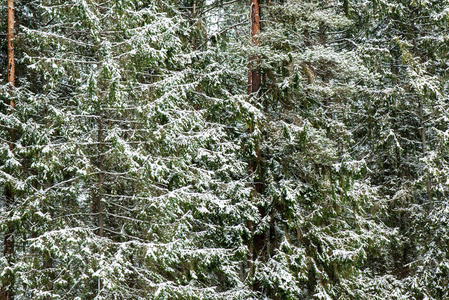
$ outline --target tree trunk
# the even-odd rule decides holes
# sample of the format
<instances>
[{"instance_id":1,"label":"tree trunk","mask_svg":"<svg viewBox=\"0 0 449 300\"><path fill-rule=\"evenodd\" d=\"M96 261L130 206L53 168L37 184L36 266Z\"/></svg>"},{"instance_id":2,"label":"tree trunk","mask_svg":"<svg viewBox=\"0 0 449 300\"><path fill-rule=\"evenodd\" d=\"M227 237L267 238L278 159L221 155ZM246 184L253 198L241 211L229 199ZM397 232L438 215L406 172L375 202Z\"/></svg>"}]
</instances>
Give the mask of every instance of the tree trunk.
<instances>
[{"instance_id":1,"label":"tree trunk","mask_svg":"<svg viewBox=\"0 0 449 300\"><path fill-rule=\"evenodd\" d=\"M101 111L97 121L97 139L94 162L93 162L97 169L97 173L96 177L97 181L91 192L92 197L90 210L91 214L92 224L96 227L94 232L99 236L102 237L104 236L104 202L102 201L104 190L104 143L104 119Z\"/></svg>"},{"instance_id":2,"label":"tree trunk","mask_svg":"<svg viewBox=\"0 0 449 300\"><path fill-rule=\"evenodd\" d=\"M349 0L344 0L343 3L343 9L346 17L349 17Z\"/></svg>"},{"instance_id":3,"label":"tree trunk","mask_svg":"<svg viewBox=\"0 0 449 300\"><path fill-rule=\"evenodd\" d=\"M14 33L14 0L8 0L7 5L8 14L7 23L8 30L7 35L7 48L8 64L7 68L8 74L8 82L10 85L10 98L11 96L10 104L12 108L11 113L15 107L15 103L13 99L15 71L14 56L14 47L13 43ZM14 233L14 229L12 224L8 224L4 238L4 245L3 254L7 261L10 262L13 255L15 246ZM0 289L0 300L12 300L14 297L12 290L14 279L13 274L8 273L3 280L3 284ZM14 204L14 189L12 184L7 184L5 187L5 196L6 206L9 210ZM10 137L9 148L11 152L14 148L12 129L10 132Z\"/></svg>"},{"instance_id":4,"label":"tree trunk","mask_svg":"<svg viewBox=\"0 0 449 300\"><path fill-rule=\"evenodd\" d=\"M420 99L418 103L418 110L420 121L420 130L422 146L422 150L423 156L427 156L427 146L425 129L424 118L423 110L422 105L422 100ZM426 188L427 198L429 202L429 206L432 210L433 204L432 206L431 189L431 179L429 173L427 173L426 178Z\"/></svg>"},{"instance_id":5,"label":"tree trunk","mask_svg":"<svg viewBox=\"0 0 449 300\"><path fill-rule=\"evenodd\" d=\"M15 84L15 74L14 51L14 47L13 43L14 33L14 0L8 0L8 31L7 36L8 44L7 48L8 54L8 83L10 83L12 88ZM11 99L10 103L13 109L15 106L14 100Z\"/></svg>"},{"instance_id":6,"label":"tree trunk","mask_svg":"<svg viewBox=\"0 0 449 300\"><path fill-rule=\"evenodd\" d=\"M8 224L5 234L4 239L4 245L3 254L7 261L10 266L12 258L14 253L15 245L14 229L12 224ZM0 300L12 300L14 297L12 290L13 285L14 281L14 277L12 273L8 272L2 280L2 285L0 289ZM10 210L14 202L14 191L12 186L8 184L5 188L5 192L6 206Z\"/></svg>"},{"instance_id":7,"label":"tree trunk","mask_svg":"<svg viewBox=\"0 0 449 300\"><path fill-rule=\"evenodd\" d=\"M248 94L252 94L259 91L261 84L260 70L258 66L259 60L259 56L250 56L249 59L248 82ZM260 11L259 0L250 0L251 28L251 41L254 46L259 45L260 21ZM254 237L251 237L248 248L249 252L247 260L247 267L250 273L253 266L253 261L256 257L256 251L254 241ZM260 150L258 145L258 148L256 152L258 157L250 162L249 173L252 174L257 171L260 160ZM254 179L255 188L254 193L260 193L262 189L261 184L258 179ZM247 227L252 236L254 230L252 221L247 221ZM254 131L251 125L248 132L252 133Z\"/></svg>"},{"instance_id":8,"label":"tree trunk","mask_svg":"<svg viewBox=\"0 0 449 300\"><path fill-rule=\"evenodd\" d=\"M96 209L97 217L98 235L102 237L104 236L104 203L102 200L103 196L104 180L104 151L103 144L104 146L103 125L104 121L102 115L98 121L98 134L97 138L98 146L98 167L99 171L98 176L98 184L97 189L96 196L94 200Z\"/></svg>"},{"instance_id":9,"label":"tree trunk","mask_svg":"<svg viewBox=\"0 0 449 300\"><path fill-rule=\"evenodd\" d=\"M261 84L260 68L256 65L259 63L259 56L250 56L249 59L248 85L248 93L250 94L259 91ZM259 0L250 0L251 10L251 40L253 45L259 45L260 21L260 11Z\"/></svg>"}]
</instances>

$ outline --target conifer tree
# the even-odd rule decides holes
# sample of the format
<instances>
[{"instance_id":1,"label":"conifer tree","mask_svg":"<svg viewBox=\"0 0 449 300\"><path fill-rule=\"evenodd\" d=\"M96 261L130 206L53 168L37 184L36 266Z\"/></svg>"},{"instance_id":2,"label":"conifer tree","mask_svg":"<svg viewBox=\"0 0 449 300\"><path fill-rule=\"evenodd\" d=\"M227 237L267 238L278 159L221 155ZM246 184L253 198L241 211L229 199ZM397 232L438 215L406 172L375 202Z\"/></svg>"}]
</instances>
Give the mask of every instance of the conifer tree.
<instances>
[{"instance_id":1,"label":"conifer tree","mask_svg":"<svg viewBox=\"0 0 449 300\"><path fill-rule=\"evenodd\" d=\"M337 32L351 24L337 9L317 4L306 4L301 1L278 2L272 1L265 4L261 19L263 28L260 32L260 43L255 48L247 34L243 40L245 28L228 26L229 18L222 18L215 36L228 56L240 56L238 70L245 72L246 57L259 57L250 67L260 68L262 82L260 93L247 98L239 88L235 89L245 101L236 124L242 145L240 159L247 164L250 176L246 184L251 192L239 199L245 209L241 221L249 220L247 245L251 268L247 269L244 283L252 290L254 297L266 297L274 299L313 297L323 298L350 295L362 279L369 282L370 274L366 269L369 265L367 252L378 252L388 240L389 230L377 221L373 212L382 213L384 204L366 177L363 158L346 155L351 143L349 108L353 97L362 91L368 91L367 86L353 87L362 78L368 81L375 79L353 52L343 51L329 43L328 33L331 29ZM222 13L241 11L242 4L229 3L225 7L217 5ZM234 25L242 24L234 20Z\"/></svg>"},{"instance_id":2,"label":"conifer tree","mask_svg":"<svg viewBox=\"0 0 449 300\"><path fill-rule=\"evenodd\" d=\"M443 1L375 1L370 4L354 1L349 9L349 13L354 21L353 34L360 40L358 51L363 55L366 66L378 73L379 84L372 87L372 94L363 95L356 108L359 112L358 129L354 131L354 138L360 144L355 150L365 157L373 183L379 186L382 196L390 201L388 218L383 221L397 232L382 263L376 266L376 273L393 273L388 282L379 285L386 287L378 292L382 298L395 288L397 294L410 299L443 299L448 291L441 283L445 272L445 258L437 253L447 253L445 243L446 237L445 233L436 234L443 216L447 191L446 152L445 139L441 133L447 130L441 121L447 113L446 103L447 95L445 84L447 80L442 62L447 56L447 46L443 38L447 25L447 3ZM433 239L438 235L439 242Z\"/></svg>"},{"instance_id":3,"label":"conifer tree","mask_svg":"<svg viewBox=\"0 0 449 300\"><path fill-rule=\"evenodd\" d=\"M14 295L13 291L14 277L8 269L12 264L14 253L15 241L13 224L8 222L4 231L3 254L6 267L2 278L0 290L0 299L13 299ZM7 68L9 95L10 113L13 113L15 106L14 96L15 76L14 45L14 30L15 26L14 9L14 0L8 0L7 5ZM5 207L9 210L13 210L15 202L14 185L11 181L4 183L4 199ZM9 132L8 151L11 156L14 149L14 130L9 127ZM11 168L16 168L19 166L16 165Z\"/></svg>"},{"instance_id":4,"label":"conifer tree","mask_svg":"<svg viewBox=\"0 0 449 300\"><path fill-rule=\"evenodd\" d=\"M24 250L19 253L14 267L17 295L29 298L64 297L99 298L137 298L163 289L184 296L198 292L175 281L168 286L162 278L185 277L189 270L187 260L182 254L193 240L181 241L188 232L193 199L188 187L207 173L189 163L201 144L208 142L217 130L201 136L194 133L205 126L201 114L184 102L186 89L190 87L185 70L186 57L182 56L183 46L178 33L183 25L172 8L163 4L147 4L125 1L114 2L44 1L36 4L45 19L39 28L23 27L24 39L30 45L24 57L29 68L42 74L42 90L28 86L23 88L24 106L35 108L45 116L26 126L35 128L32 136L21 136L29 164L29 173L15 213L20 216L19 226L24 234ZM159 260L170 253L168 262Z\"/></svg>"},{"instance_id":5,"label":"conifer tree","mask_svg":"<svg viewBox=\"0 0 449 300\"><path fill-rule=\"evenodd\" d=\"M18 74L12 96L6 73L2 82L0 174L1 191L0 226L7 236L2 248L8 253L8 235L14 235L14 251L0 260L1 297L31 299L67 298L87 299L447 299L447 265L446 200L448 191L447 140L448 100L446 31L449 11L447 1L412 1L388 0L372 1L236 0L92 1L32 0L19 2L17 9L16 59ZM2 57L6 68L6 42Z\"/></svg>"}]
</instances>

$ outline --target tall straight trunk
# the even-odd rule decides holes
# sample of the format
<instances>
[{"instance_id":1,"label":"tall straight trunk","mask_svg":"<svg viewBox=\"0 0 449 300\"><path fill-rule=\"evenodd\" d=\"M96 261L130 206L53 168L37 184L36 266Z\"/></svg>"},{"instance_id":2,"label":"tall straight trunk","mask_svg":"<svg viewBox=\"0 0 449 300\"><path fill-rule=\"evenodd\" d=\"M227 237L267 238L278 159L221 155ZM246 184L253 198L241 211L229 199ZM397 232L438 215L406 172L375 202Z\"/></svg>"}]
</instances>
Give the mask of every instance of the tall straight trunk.
<instances>
[{"instance_id":1,"label":"tall straight trunk","mask_svg":"<svg viewBox=\"0 0 449 300\"><path fill-rule=\"evenodd\" d=\"M104 237L104 203L102 200L103 192L104 178L104 174L102 169L98 179L99 180L98 185L98 193L96 201L97 201L98 215L98 235L102 237Z\"/></svg>"},{"instance_id":2,"label":"tall straight trunk","mask_svg":"<svg viewBox=\"0 0 449 300\"><path fill-rule=\"evenodd\" d=\"M249 56L248 83L248 95L259 91L261 84L260 68L257 65L259 61L259 56ZM250 0L250 15L251 23L250 27L251 35L251 43L255 46L259 44L260 22L260 11L259 0ZM249 244L249 251L247 261L247 267L251 273L252 270L253 262L256 255L254 245L254 240L252 239ZM251 162L249 168L249 173L252 174L257 171L260 159L260 150L258 145L257 154L258 157ZM247 228L252 234L254 230L252 221L247 221ZM254 180L255 188L254 194L260 192L259 186L261 186L259 182L256 182L257 179ZM251 125L248 131L253 132L252 126Z\"/></svg>"},{"instance_id":3,"label":"tall straight trunk","mask_svg":"<svg viewBox=\"0 0 449 300\"><path fill-rule=\"evenodd\" d=\"M104 203L102 200L103 196L104 182L104 137L103 132L104 134L103 124L104 126L104 120L102 114L98 120L97 143L97 147L98 155L97 166L99 170L97 186L93 206L94 204L94 212L97 216L97 228L98 226L97 234L102 237L104 236Z\"/></svg>"},{"instance_id":4,"label":"tall straight trunk","mask_svg":"<svg viewBox=\"0 0 449 300\"><path fill-rule=\"evenodd\" d=\"M260 70L257 65L259 61L259 56L250 56L249 59L248 85L248 93L250 94L258 91L261 85L261 79ZM260 21L260 9L259 0L250 0L251 10L251 17L250 15L251 23L251 41L253 45L259 45Z\"/></svg>"},{"instance_id":5,"label":"tall straight trunk","mask_svg":"<svg viewBox=\"0 0 449 300\"><path fill-rule=\"evenodd\" d=\"M14 51L14 47L13 43L14 35L14 0L8 0L7 4L8 6L8 27L7 38L8 44L7 48L8 54L8 84L9 82L12 88L15 84L15 74ZM15 104L13 99L11 99L10 104L14 109L15 105Z\"/></svg>"},{"instance_id":6,"label":"tall straight trunk","mask_svg":"<svg viewBox=\"0 0 449 300\"><path fill-rule=\"evenodd\" d=\"M420 120L420 130L422 146L422 150L423 156L427 156L427 146L425 128L424 120L424 116L422 104L422 100L420 99L418 103L418 112ZM431 187L431 180L430 175L431 174L427 173L426 178L426 190L427 196L429 203L429 207L432 208L433 206L432 202Z\"/></svg>"},{"instance_id":7,"label":"tall straight trunk","mask_svg":"<svg viewBox=\"0 0 449 300\"><path fill-rule=\"evenodd\" d=\"M11 96L10 104L12 109L11 114L15 107L13 96L15 81L14 44L13 46L14 32L14 0L8 0L7 5L8 14L7 23L7 52L8 63L7 67L8 77L8 82L10 85L10 98ZM13 225L9 224L5 231L3 255L9 263L10 262L14 253L15 245ZM14 281L14 277L13 274L7 274L3 280L0 290L0 300L12 300L14 297L12 289ZM7 208L11 208L14 204L14 190L12 184L7 184L4 189L6 205ZM10 134L9 148L11 152L14 148L13 138L14 133L11 129Z\"/></svg>"}]
</instances>

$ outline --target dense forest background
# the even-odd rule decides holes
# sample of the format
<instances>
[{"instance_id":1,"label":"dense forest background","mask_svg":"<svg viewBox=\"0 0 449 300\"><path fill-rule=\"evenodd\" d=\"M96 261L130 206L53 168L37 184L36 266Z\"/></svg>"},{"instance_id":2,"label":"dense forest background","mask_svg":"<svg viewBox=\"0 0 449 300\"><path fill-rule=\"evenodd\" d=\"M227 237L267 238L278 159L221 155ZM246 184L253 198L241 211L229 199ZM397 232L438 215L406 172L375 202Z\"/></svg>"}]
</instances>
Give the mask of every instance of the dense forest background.
<instances>
[{"instance_id":1,"label":"dense forest background","mask_svg":"<svg viewBox=\"0 0 449 300\"><path fill-rule=\"evenodd\" d=\"M449 0L21 0L15 2L15 87L7 78L7 5L1 7L0 94L0 228L1 232L0 299L449 299Z\"/></svg>"}]
</instances>

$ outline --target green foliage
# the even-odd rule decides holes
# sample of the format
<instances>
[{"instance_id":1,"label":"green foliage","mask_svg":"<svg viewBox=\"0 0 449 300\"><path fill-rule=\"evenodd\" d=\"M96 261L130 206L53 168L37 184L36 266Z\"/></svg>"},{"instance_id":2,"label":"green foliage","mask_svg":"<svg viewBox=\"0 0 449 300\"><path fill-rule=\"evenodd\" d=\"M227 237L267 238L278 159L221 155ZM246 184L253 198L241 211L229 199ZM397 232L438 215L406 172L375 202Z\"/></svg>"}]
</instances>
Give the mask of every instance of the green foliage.
<instances>
[{"instance_id":1,"label":"green foliage","mask_svg":"<svg viewBox=\"0 0 449 300\"><path fill-rule=\"evenodd\" d=\"M248 37L248 4L241 1L170 0L166 1L57 1L43 0L18 3L17 43L18 83L13 92L4 81L0 87L1 109L0 183L1 187L0 226L3 232L14 231L15 247L14 255L0 259L1 284L12 289L17 298L40 299L441 299L449 297L447 250L448 139L447 28L449 7L446 1L409 1L391 0L369 1L261 1L261 30L257 46ZM247 95L248 64L261 73L262 85L260 91ZM10 111L9 100L16 101L16 111Z\"/></svg>"}]
</instances>

